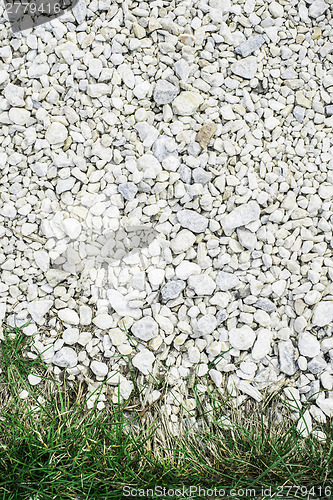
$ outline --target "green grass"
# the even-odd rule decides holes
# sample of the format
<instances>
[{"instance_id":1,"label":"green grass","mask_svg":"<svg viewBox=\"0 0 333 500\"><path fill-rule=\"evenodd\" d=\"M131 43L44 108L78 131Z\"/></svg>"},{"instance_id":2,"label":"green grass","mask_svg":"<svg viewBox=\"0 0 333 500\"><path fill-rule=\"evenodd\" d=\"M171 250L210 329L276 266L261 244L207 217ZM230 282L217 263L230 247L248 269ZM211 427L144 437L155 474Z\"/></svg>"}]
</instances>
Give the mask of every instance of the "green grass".
<instances>
[{"instance_id":1,"label":"green grass","mask_svg":"<svg viewBox=\"0 0 333 500\"><path fill-rule=\"evenodd\" d=\"M247 403L243 411L235 411L227 400L216 391L201 391L197 380L190 395L197 400L196 410L189 412L182 407L182 432L177 438L169 429L169 418L163 410L162 399L155 404L142 406L138 387L133 393L129 401L113 404L109 400L106 410L86 409L84 385L72 386L66 375L61 383L52 380L47 368L39 358L32 360L25 355L31 339L23 334L21 328L5 330L0 346L0 500L96 499L133 498L124 494L124 486L135 488L153 488L157 486L171 488L193 487L191 496L162 496L158 498L204 498L194 488L225 488L227 496L229 488L256 488L258 498L262 488L291 487L292 498L304 498L304 489L319 485L333 488L333 434L330 426L325 426L327 441L320 442L311 437L303 438L296 430L297 423L289 419L287 406L277 397L264 407L254 403ZM44 377L43 383L32 388L27 382L28 373L38 373ZM30 396L24 401L18 396L24 388ZM197 426L187 424L191 415L196 417ZM230 419L227 426L223 420L225 415ZM277 420L278 411L283 420Z\"/></svg>"}]
</instances>

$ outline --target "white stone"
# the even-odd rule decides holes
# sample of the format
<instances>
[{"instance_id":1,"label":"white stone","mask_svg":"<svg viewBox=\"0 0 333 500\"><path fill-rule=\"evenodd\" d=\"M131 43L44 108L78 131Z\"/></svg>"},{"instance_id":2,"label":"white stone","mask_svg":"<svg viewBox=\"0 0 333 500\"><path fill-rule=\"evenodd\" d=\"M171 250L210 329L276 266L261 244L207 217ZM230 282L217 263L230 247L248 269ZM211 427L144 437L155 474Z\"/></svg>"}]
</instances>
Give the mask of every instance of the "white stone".
<instances>
[{"instance_id":1,"label":"white stone","mask_svg":"<svg viewBox=\"0 0 333 500\"><path fill-rule=\"evenodd\" d=\"M48 142L50 145L60 144L64 143L68 135L68 133L67 129L62 123L58 122L53 122L46 131L45 138Z\"/></svg>"},{"instance_id":2,"label":"white stone","mask_svg":"<svg viewBox=\"0 0 333 500\"><path fill-rule=\"evenodd\" d=\"M303 436L301 437L307 437L312 431L312 421L311 416L308 410L306 410L302 415L299 420L296 427L297 431Z\"/></svg>"},{"instance_id":3,"label":"white stone","mask_svg":"<svg viewBox=\"0 0 333 500\"><path fill-rule=\"evenodd\" d=\"M284 341L278 343L279 362L280 370L284 373L290 376L294 374L298 370L295 362L296 352L291 339Z\"/></svg>"},{"instance_id":4,"label":"white stone","mask_svg":"<svg viewBox=\"0 0 333 500\"><path fill-rule=\"evenodd\" d=\"M162 269L153 269L148 272L148 277L149 281L153 287L157 287L161 285L165 277L165 271Z\"/></svg>"},{"instance_id":5,"label":"white stone","mask_svg":"<svg viewBox=\"0 0 333 500\"><path fill-rule=\"evenodd\" d=\"M79 309L80 323L82 325L90 325L92 321L92 312L91 308L87 305L83 304L85 305L81 305Z\"/></svg>"},{"instance_id":6,"label":"white stone","mask_svg":"<svg viewBox=\"0 0 333 500\"><path fill-rule=\"evenodd\" d=\"M265 329L259 329L257 335L257 339L255 342L251 353L252 357L256 362L263 358L269 354L273 337L272 331Z\"/></svg>"},{"instance_id":7,"label":"white stone","mask_svg":"<svg viewBox=\"0 0 333 500\"><path fill-rule=\"evenodd\" d=\"M29 392L26 390L22 390L19 394L20 399L24 400L28 398L29 396Z\"/></svg>"},{"instance_id":8,"label":"white stone","mask_svg":"<svg viewBox=\"0 0 333 500\"><path fill-rule=\"evenodd\" d=\"M270 326L271 322L270 316L269 315L266 311L262 310L256 310L254 314L254 319L259 325L263 327L267 327Z\"/></svg>"},{"instance_id":9,"label":"white stone","mask_svg":"<svg viewBox=\"0 0 333 500\"><path fill-rule=\"evenodd\" d=\"M261 47L265 42L265 38L261 35L256 35L249 38L239 46L235 49L235 52L243 57L246 57L250 55Z\"/></svg>"},{"instance_id":10,"label":"white stone","mask_svg":"<svg viewBox=\"0 0 333 500\"><path fill-rule=\"evenodd\" d=\"M205 232L208 226L208 219L205 217L192 210L185 209L177 212L177 219L181 226L189 230L194 233L200 233Z\"/></svg>"},{"instance_id":11,"label":"white stone","mask_svg":"<svg viewBox=\"0 0 333 500\"><path fill-rule=\"evenodd\" d=\"M194 275L198 275L201 273L201 269L199 265L193 262L187 261L188 260L184 260L175 268L176 275L179 279L183 280L187 280L190 276Z\"/></svg>"},{"instance_id":12,"label":"white stone","mask_svg":"<svg viewBox=\"0 0 333 500\"><path fill-rule=\"evenodd\" d=\"M250 56L248 57L243 59L235 62L231 64L231 71L236 75L242 78L251 80L251 79L255 77L257 70L257 58L254 56Z\"/></svg>"},{"instance_id":13,"label":"white stone","mask_svg":"<svg viewBox=\"0 0 333 500\"><path fill-rule=\"evenodd\" d=\"M324 412L324 414L328 416L329 418L333 417L333 398L325 398L322 396L323 397L318 397L316 401L317 406Z\"/></svg>"},{"instance_id":14,"label":"white stone","mask_svg":"<svg viewBox=\"0 0 333 500\"><path fill-rule=\"evenodd\" d=\"M112 317L108 314L104 313L100 314L96 314L98 315L93 319L93 323L99 328L103 330L109 329L110 328L114 325L114 321Z\"/></svg>"},{"instance_id":15,"label":"white stone","mask_svg":"<svg viewBox=\"0 0 333 500\"><path fill-rule=\"evenodd\" d=\"M217 326L217 321L216 317L210 314L208 314L203 316L198 320L194 330L195 333L200 336L204 336L212 333L216 330Z\"/></svg>"},{"instance_id":16,"label":"white stone","mask_svg":"<svg viewBox=\"0 0 333 500\"><path fill-rule=\"evenodd\" d=\"M153 97L155 102L159 105L163 105L171 103L174 100L178 93L178 89L174 85L169 82L165 80L159 80L156 84L154 91Z\"/></svg>"},{"instance_id":17,"label":"white stone","mask_svg":"<svg viewBox=\"0 0 333 500\"><path fill-rule=\"evenodd\" d=\"M131 330L134 336L142 340L147 341L154 338L158 335L158 324L151 316L146 316L135 322L132 327Z\"/></svg>"},{"instance_id":18,"label":"white stone","mask_svg":"<svg viewBox=\"0 0 333 500\"><path fill-rule=\"evenodd\" d=\"M216 284L213 279L209 276L205 274L199 274L201 275L191 276L189 277L188 282L189 286L194 290L195 294L199 296L212 295L216 287Z\"/></svg>"},{"instance_id":19,"label":"white stone","mask_svg":"<svg viewBox=\"0 0 333 500\"><path fill-rule=\"evenodd\" d=\"M252 347L256 339L256 335L254 331L247 324L239 328L232 328L229 332L229 344L236 349L243 350L247 350Z\"/></svg>"},{"instance_id":20,"label":"white stone","mask_svg":"<svg viewBox=\"0 0 333 500\"><path fill-rule=\"evenodd\" d=\"M170 245L171 248L174 253L178 254L184 252L185 252L190 248L192 248L194 243L196 239L195 235L190 231L186 229L183 229L177 233L176 237L171 240Z\"/></svg>"},{"instance_id":21,"label":"white stone","mask_svg":"<svg viewBox=\"0 0 333 500\"><path fill-rule=\"evenodd\" d=\"M132 381L125 379L123 379L120 383L119 388L121 397L125 399L125 400L129 399L130 396L134 388L134 385Z\"/></svg>"},{"instance_id":22,"label":"white stone","mask_svg":"<svg viewBox=\"0 0 333 500\"><path fill-rule=\"evenodd\" d=\"M190 347L188 350L188 356L190 363L195 364L199 363L201 355L199 350L195 345L194 347Z\"/></svg>"},{"instance_id":23,"label":"white stone","mask_svg":"<svg viewBox=\"0 0 333 500\"><path fill-rule=\"evenodd\" d=\"M39 250L34 252L34 259L38 267L44 272L45 272L49 269L50 265L50 258L48 252L44 250Z\"/></svg>"},{"instance_id":24,"label":"white stone","mask_svg":"<svg viewBox=\"0 0 333 500\"><path fill-rule=\"evenodd\" d=\"M185 287L185 283L181 280L170 280L163 286L161 290L161 294L163 301L167 301L175 299L182 293Z\"/></svg>"},{"instance_id":25,"label":"white stone","mask_svg":"<svg viewBox=\"0 0 333 500\"><path fill-rule=\"evenodd\" d=\"M232 105L225 105L221 107L220 110L221 115L224 120L234 120L236 117L231 106Z\"/></svg>"},{"instance_id":26,"label":"white stone","mask_svg":"<svg viewBox=\"0 0 333 500\"><path fill-rule=\"evenodd\" d=\"M235 288L239 286L240 282L237 276L233 274L228 272L220 271L217 276L216 281L217 286L220 290L225 291Z\"/></svg>"},{"instance_id":27,"label":"white stone","mask_svg":"<svg viewBox=\"0 0 333 500\"><path fill-rule=\"evenodd\" d=\"M133 366L134 366L139 369L139 371L145 375L147 375L152 371L154 360L155 362L155 357L153 353L146 349L142 348L141 348L140 352L139 352L134 356L132 360Z\"/></svg>"},{"instance_id":28,"label":"white stone","mask_svg":"<svg viewBox=\"0 0 333 500\"><path fill-rule=\"evenodd\" d=\"M53 300L41 299L40 300L36 300L32 302L28 303L27 308L28 312L31 316L34 321L38 324L43 324L44 322L44 317L45 315L50 309L53 305Z\"/></svg>"},{"instance_id":29,"label":"white stone","mask_svg":"<svg viewBox=\"0 0 333 500\"><path fill-rule=\"evenodd\" d=\"M97 80L99 77L103 67L102 61L99 59L94 58L89 61L88 68L89 74L95 78Z\"/></svg>"},{"instance_id":30,"label":"white stone","mask_svg":"<svg viewBox=\"0 0 333 500\"><path fill-rule=\"evenodd\" d=\"M155 157L154 155L150 154L143 154L138 160L138 166L139 170L143 171L144 175L145 178L150 179L155 179L162 170L162 167L160 163Z\"/></svg>"},{"instance_id":31,"label":"white stone","mask_svg":"<svg viewBox=\"0 0 333 500\"><path fill-rule=\"evenodd\" d=\"M72 348L66 347L62 347L54 356L52 359L53 364L60 367L65 368L74 368L77 364L78 361L76 352Z\"/></svg>"},{"instance_id":32,"label":"white stone","mask_svg":"<svg viewBox=\"0 0 333 500\"><path fill-rule=\"evenodd\" d=\"M316 19L317 18L324 14L325 12L329 7L329 6L325 1L321 0L315 0L309 7L309 16Z\"/></svg>"},{"instance_id":33,"label":"white stone","mask_svg":"<svg viewBox=\"0 0 333 500\"><path fill-rule=\"evenodd\" d=\"M85 0L78 0L71 9L72 12L75 18L78 23L79 24L83 23L86 17L87 5Z\"/></svg>"},{"instance_id":34,"label":"white stone","mask_svg":"<svg viewBox=\"0 0 333 500\"><path fill-rule=\"evenodd\" d=\"M183 91L173 100L172 105L173 109L175 113L182 116L186 116L191 115L196 112L199 107L204 101L203 97L199 93L192 91Z\"/></svg>"},{"instance_id":35,"label":"white stone","mask_svg":"<svg viewBox=\"0 0 333 500\"><path fill-rule=\"evenodd\" d=\"M272 284L272 290L278 297L282 297L283 293L284 294L286 287L286 281L284 280L278 280L273 283Z\"/></svg>"},{"instance_id":36,"label":"white stone","mask_svg":"<svg viewBox=\"0 0 333 500\"><path fill-rule=\"evenodd\" d=\"M30 385L34 386L39 384L42 380L42 378L38 376L31 374L28 375L28 380L30 384Z\"/></svg>"},{"instance_id":37,"label":"white stone","mask_svg":"<svg viewBox=\"0 0 333 500\"><path fill-rule=\"evenodd\" d=\"M95 98L97 98L102 97L111 93L111 88L112 87L107 84L103 83L92 83L94 84L89 84L87 87L87 93L90 97Z\"/></svg>"},{"instance_id":38,"label":"white stone","mask_svg":"<svg viewBox=\"0 0 333 500\"><path fill-rule=\"evenodd\" d=\"M76 240L79 236L81 232L82 228L81 224L77 219L71 218L66 218L62 223L62 227L64 231L71 239Z\"/></svg>"},{"instance_id":39,"label":"white stone","mask_svg":"<svg viewBox=\"0 0 333 500\"><path fill-rule=\"evenodd\" d=\"M304 332L300 334L298 342L298 348L301 354L305 356L313 358L313 357L317 356L320 352L320 344L316 337L315 336L308 332Z\"/></svg>"},{"instance_id":40,"label":"white stone","mask_svg":"<svg viewBox=\"0 0 333 500\"><path fill-rule=\"evenodd\" d=\"M65 343L69 345L73 345L78 341L79 337L80 334L78 329L76 328L67 328L63 333L63 339Z\"/></svg>"},{"instance_id":41,"label":"white stone","mask_svg":"<svg viewBox=\"0 0 333 500\"><path fill-rule=\"evenodd\" d=\"M96 361L92 361L90 365L90 367L93 373L98 377L105 377L108 373L108 369L107 365L103 362Z\"/></svg>"},{"instance_id":42,"label":"white stone","mask_svg":"<svg viewBox=\"0 0 333 500\"><path fill-rule=\"evenodd\" d=\"M215 369L211 369L210 371L209 369L209 374L212 380L217 387L220 387L222 384L222 373Z\"/></svg>"},{"instance_id":43,"label":"white stone","mask_svg":"<svg viewBox=\"0 0 333 500\"><path fill-rule=\"evenodd\" d=\"M235 229L242 226L245 226L250 223L259 219L260 215L260 209L259 204L255 201L251 201L247 203L237 207L228 214L223 217L221 221L222 228L226 234L230 234Z\"/></svg>"},{"instance_id":44,"label":"white stone","mask_svg":"<svg viewBox=\"0 0 333 500\"><path fill-rule=\"evenodd\" d=\"M58 316L60 320L68 324L74 325L78 325L79 323L79 317L77 313L77 312L72 309L68 308L65 308L58 311Z\"/></svg>"},{"instance_id":45,"label":"white stone","mask_svg":"<svg viewBox=\"0 0 333 500\"><path fill-rule=\"evenodd\" d=\"M9 117L13 124L16 125L23 126L27 124L29 120L30 116L30 112L27 110L23 108L14 108L14 107L9 110Z\"/></svg>"},{"instance_id":46,"label":"white stone","mask_svg":"<svg viewBox=\"0 0 333 500\"><path fill-rule=\"evenodd\" d=\"M53 287L57 286L60 283L67 279L70 275L71 274L67 272L60 269L49 269L46 273L46 278L48 283Z\"/></svg>"},{"instance_id":47,"label":"white stone","mask_svg":"<svg viewBox=\"0 0 333 500\"><path fill-rule=\"evenodd\" d=\"M332 322L333 322L333 301L329 300L323 300L316 306L313 313L312 322L315 326L322 327L327 325Z\"/></svg>"},{"instance_id":48,"label":"white stone","mask_svg":"<svg viewBox=\"0 0 333 500\"><path fill-rule=\"evenodd\" d=\"M140 309L131 307L129 306L128 301L121 293L116 290L111 289L107 291L107 296L111 306L121 317L129 316L135 319L139 319L142 314Z\"/></svg>"},{"instance_id":49,"label":"white stone","mask_svg":"<svg viewBox=\"0 0 333 500\"><path fill-rule=\"evenodd\" d=\"M263 398L261 394L258 389L257 389L248 382L244 380L241 380L238 384L238 389L248 395L254 399L258 402L261 402Z\"/></svg>"},{"instance_id":50,"label":"white stone","mask_svg":"<svg viewBox=\"0 0 333 500\"><path fill-rule=\"evenodd\" d=\"M275 1L271 2L268 7L269 11L274 18L283 17L284 13L284 9L282 5L279 3Z\"/></svg>"},{"instance_id":51,"label":"white stone","mask_svg":"<svg viewBox=\"0 0 333 500\"><path fill-rule=\"evenodd\" d=\"M280 122L278 118L272 116L265 119L265 128L271 131L276 128L279 124Z\"/></svg>"}]
</instances>

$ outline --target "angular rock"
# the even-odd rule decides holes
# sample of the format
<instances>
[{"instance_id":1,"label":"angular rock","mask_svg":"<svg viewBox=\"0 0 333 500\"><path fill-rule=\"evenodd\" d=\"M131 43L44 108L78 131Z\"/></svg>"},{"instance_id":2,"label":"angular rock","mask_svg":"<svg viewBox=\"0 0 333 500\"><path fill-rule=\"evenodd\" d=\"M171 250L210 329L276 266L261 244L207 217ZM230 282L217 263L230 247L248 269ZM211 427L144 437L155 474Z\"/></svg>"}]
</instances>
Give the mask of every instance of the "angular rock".
<instances>
[{"instance_id":1,"label":"angular rock","mask_svg":"<svg viewBox=\"0 0 333 500\"><path fill-rule=\"evenodd\" d=\"M316 337L310 333L308 332L304 332L300 334L298 342L298 348L301 355L313 358L319 354L320 352L320 344Z\"/></svg>"},{"instance_id":2,"label":"angular rock","mask_svg":"<svg viewBox=\"0 0 333 500\"><path fill-rule=\"evenodd\" d=\"M324 14L329 7L329 6L325 1L321 0L315 0L309 7L308 12L310 17L315 18L315 19L319 17Z\"/></svg>"},{"instance_id":3,"label":"angular rock","mask_svg":"<svg viewBox=\"0 0 333 500\"><path fill-rule=\"evenodd\" d=\"M93 320L93 323L99 328L103 330L110 328L113 326L114 322L113 318L109 314L103 313L102 314L98 314Z\"/></svg>"},{"instance_id":4,"label":"angular rock","mask_svg":"<svg viewBox=\"0 0 333 500\"><path fill-rule=\"evenodd\" d=\"M154 143L152 149L153 154L158 161L161 162L171 156L177 157L178 155L177 144L174 138L165 135L161 135Z\"/></svg>"},{"instance_id":5,"label":"angular rock","mask_svg":"<svg viewBox=\"0 0 333 500\"><path fill-rule=\"evenodd\" d=\"M254 306L267 312L272 312L276 310L276 306L275 305L270 299L264 298L260 298L255 302Z\"/></svg>"},{"instance_id":6,"label":"angular rock","mask_svg":"<svg viewBox=\"0 0 333 500\"><path fill-rule=\"evenodd\" d=\"M140 352L135 355L132 360L132 364L141 371L144 375L148 375L152 370L154 361L155 361L155 357L153 353L150 351L146 349L141 349Z\"/></svg>"},{"instance_id":7,"label":"angular rock","mask_svg":"<svg viewBox=\"0 0 333 500\"><path fill-rule=\"evenodd\" d=\"M157 336L159 331L157 322L150 316L146 316L137 321L132 325L131 331L135 337L145 341L149 341Z\"/></svg>"},{"instance_id":8,"label":"angular rock","mask_svg":"<svg viewBox=\"0 0 333 500\"><path fill-rule=\"evenodd\" d=\"M31 316L34 321L38 324L43 324L44 321L43 321L45 314L49 311L53 304L53 300L41 299L40 300L36 300L29 303L28 302L27 308L28 312Z\"/></svg>"},{"instance_id":9,"label":"angular rock","mask_svg":"<svg viewBox=\"0 0 333 500\"><path fill-rule=\"evenodd\" d=\"M200 167L196 168L195 168L192 173L193 180L195 183L199 183L203 185L204 185L211 181L212 177L212 174L209 172Z\"/></svg>"},{"instance_id":10,"label":"angular rock","mask_svg":"<svg viewBox=\"0 0 333 500\"><path fill-rule=\"evenodd\" d=\"M174 239L172 239L170 243L170 247L175 254L179 254L185 252L195 244L196 238L194 234L190 231L186 229L182 229L184 230L179 231Z\"/></svg>"},{"instance_id":11,"label":"angular rock","mask_svg":"<svg viewBox=\"0 0 333 500\"><path fill-rule=\"evenodd\" d=\"M267 329L259 329L257 334L257 338L251 352L252 357L255 361L259 361L263 358L270 352L273 335L271 331Z\"/></svg>"},{"instance_id":12,"label":"angular rock","mask_svg":"<svg viewBox=\"0 0 333 500\"><path fill-rule=\"evenodd\" d=\"M159 80L156 84L153 95L154 101L159 105L163 105L171 103L174 100L178 93L178 89L172 84L166 80Z\"/></svg>"},{"instance_id":13,"label":"angular rock","mask_svg":"<svg viewBox=\"0 0 333 500\"><path fill-rule=\"evenodd\" d=\"M182 293L185 288L185 284L184 281L180 280L171 280L162 287L161 292L162 297L163 301L168 302L166 301L172 300L176 298Z\"/></svg>"},{"instance_id":14,"label":"angular rock","mask_svg":"<svg viewBox=\"0 0 333 500\"><path fill-rule=\"evenodd\" d=\"M107 291L107 296L111 306L119 315L123 317L128 316L138 320L142 315L142 311L138 308L133 308L128 305L128 301L121 293L116 290L111 289Z\"/></svg>"},{"instance_id":15,"label":"angular rock","mask_svg":"<svg viewBox=\"0 0 333 500\"><path fill-rule=\"evenodd\" d=\"M251 80L251 79L255 77L257 70L257 58L254 56L250 56L248 57L243 59L232 63L231 68L232 73L242 78Z\"/></svg>"},{"instance_id":16,"label":"angular rock","mask_svg":"<svg viewBox=\"0 0 333 500\"><path fill-rule=\"evenodd\" d=\"M262 402L263 397L259 391L258 389L257 389L248 382L244 380L241 380L238 385L238 389L248 395L254 399L258 402Z\"/></svg>"},{"instance_id":17,"label":"angular rock","mask_svg":"<svg viewBox=\"0 0 333 500\"><path fill-rule=\"evenodd\" d=\"M90 367L90 368L94 374L98 377L104 377L106 376L108 372L108 368L106 364L102 362L96 361L92 361Z\"/></svg>"},{"instance_id":18,"label":"angular rock","mask_svg":"<svg viewBox=\"0 0 333 500\"><path fill-rule=\"evenodd\" d=\"M121 194L126 200L133 200L137 194L138 190L137 186L132 182L126 182L128 183L123 183L118 186L118 190Z\"/></svg>"},{"instance_id":19,"label":"angular rock","mask_svg":"<svg viewBox=\"0 0 333 500\"><path fill-rule=\"evenodd\" d=\"M58 316L60 320L68 324L74 325L78 325L79 323L79 317L77 313L77 312L72 309L68 308L65 308L58 311Z\"/></svg>"},{"instance_id":20,"label":"angular rock","mask_svg":"<svg viewBox=\"0 0 333 500\"><path fill-rule=\"evenodd\" d=\"M327 325L333 321L333 301L325 300L323 300L316 306L313 313L312 322L315 326L322 327Z\"/></svg>"},{"instance_id":21,"label":"angular rock","mask_svg":"<svg viewBox=\"0 0 333 500\"><path fill-rule=\"evenodd\" d=\"M78 329L76 328L66 328L63 333L63 337L64 343L68 344L69 345L73 345L78 341L79 337L80 334Z\"/></svg>"},{"instance_id":22,"label":"angular rock","mask_svg":"<svg viewBox=\"0 0 333 500\"><path fill-rule=\"evenodd\" d=\"M46 273L45 275L48 283L53 287L55 287L60 283L67 279L70 275L71 274L67 272L60 269L49 269Z\"/></svg>"},{"instance_id":23,"label":"angular rock","mask_svg":"<svg viewBox=\"0 0 333 500\"><path fill-rule=\"evenodd\" d=\"M193 289L196 295L199 296L212 295L216 287L216 284L213 279L209 276L205 274L199 274L201 275L191 276L189 277L188 282L189 286Z\"/></svg>"},{"instance_id":24,"label":"angular rock","mask_svg":"<svg viewBox=\"0 0 333 500\"><path fill-rule=\"evenodd\" d=\"M200 233L205 232L208 226L208 219L205 217L192 210L185 209L177 212L177 219L181 226L195 233Z\"/></svg>"},{"instance_id":25,"label":"angular rock","mask_svg":"<svg viewBox=\"0 0 333 500\"><path fill-rule=\"evenodd\" d=\"M217 276L216 281L217 286L220 290L225 291L235 288L240 284L238 277L233 274L228 272L220 271Z\"/></svg>"},{"instance_id":26,"label":"angular rock","mask_svg":"<svg viewBox=\"0 0 333 500\"><path fill-rule=\"evenodd\" d=\"M191 115L196 112L199 107L204 101L203 97L199 93L192 91L183 91L176 97L172 103L174 113L182 116L186 116Z\"/></svg>"},{"instance_id":27,"label":"angular rock","mask_svg":"<svg viewBox=\"0 0 333 500\"><path fill-rule=\"evenodd\" d=\"M217 129L217 125L215 123L211 122L203 125L199 131L197 133L195 139L200 145L203 149L207 147L210 142L211 139L215 133Z\"/></svg>"},{"instance_id":28,"label":"angular rock","mask_svg":"<svg viewBox=\"0 0 333 500\"><path fill-rule=\"evenodd\" d=\"M81 224L77 219L71 218L66 218L62 223L62 225L63 229L67 236L69 236L71 239L76 240L79 236L81 232L82 228Z\"/></svg>"},{"instance_id":29,"label":"angular rock","mask_svg":"<svg viewBox=\"0 0 333 500\"><path fill-rule=\"evenodd\" d=\"M177 278L181 280L186 280L192 275L198 275L201 273L201 269L199 265L193 262L187 261L188 260L183 260L176 268L175 270Z\"/></svg>"},{"instance_id":30,"label":"angular rock","mask_svg":"<svg viewBox=\"0 0 333 500\"><path fill-rule=\"evenodd\" d=\"M287 375L291 376L294 375L297 370L296 361L295 363L296 351L291 340L279 342L278 346L279 362L280 370Z\"/></svg>"},{"instance_id":31,"label":"angular rock","mask_svg":"<svg viewBox=\"0 0 333 500\"><path fill-rule=\"evenodd\" d=\"M235 49L235 52L243 57L246 57L250 55L261 47L265 42L265 38L261 35L256 35L249 38L239 46Z\"/></svg>"},{"instance_id":32,"label":"angular rock","mask_svg":"<svg viewBox=\"0 0 333 500\"><path fill-rule=\"evenodd\" d=\"M229 332L229 342L234 349L243 350L247 350L251 348L255 342L256 336L255 332L247 324L239 328L232 328Z\"/></svg>"},{"instance_id":33,"label":"angular rock","mask_svg":"<svg viewBox=\"0 0 333 500\"><path fill-rule=\"evenodd\" d=\"M78 2L73 6L71 10L78 24L82 24L86 17L87 6L85 0L78 0Z\"/></svg>"},{"instance_id":34,"label":"angular rock","mask_svg":"<svg viewBox=\"0 0 333 500\"><path fill-rule=\"evenodd\" d=\"M194 333L198 336L203 336L208 335L212 333L216 330L217 326L217 321L216 317L210 314L208 314L203 316L198 320L196 325L194 329Z\"/></svg>"},{"instance_id":35,"label":"angular rock","mask_svg":"<svg viewBox=\"0 0 333 500\"><path fill-rule=\"evenodd\" d=\"M308 362L307 367L310 372L315 375L319 375L321 373L327 368L327 364L324 358L320 353L319 355L318 355L314 357Z\"/></svg>"},{"instance_id":36,"label":"angular rock","mask_svg":"<svg viewBox=\"0 0 333 500\"><path fill-rule=\"evenodd\" d=\"M209 369L209 374L212 380L217 387L220 387L222 383L222 373L215 369L211 369L210 371Z\"/></svg>"},{"instance_id":37,"label":"angular rock","mask_svg":"<svg viewBox=\"0 0 333 500\"><path fill-rule=\"evenodd\" d=\"M237 207L228 214L222 218L221 223L223 230L228 234L232 233L234 229L239 228L237 227L245 226L250 223L259 219L260 215L260 208L259 204L255 201L251 201L249 202Z\"/></svg>"},{"instance_id":38,"label":"angular rock","mask_svg":"<svg viewBox=\"0 0 333 500\"><path fill-rule=\"evenodd\" d=\"M60 144L64 143L68 135L68 133L67 129L62 123L58 122L53 122L49 127L45 135L45 139L52 145L56 144Z\"/></svg>"},{"instance_id":39,"label":"angular rock","mask_svg":"<svg viewBox=\"0 0 333 500\"><path fill-rule=\"evenodd\" d=\"M65 368L72 368L76 366L78 361L77 355L73 348L66 347L62 347L54 356L52 359L53 364L60 367Z\"/></svg>"}]
</instances>

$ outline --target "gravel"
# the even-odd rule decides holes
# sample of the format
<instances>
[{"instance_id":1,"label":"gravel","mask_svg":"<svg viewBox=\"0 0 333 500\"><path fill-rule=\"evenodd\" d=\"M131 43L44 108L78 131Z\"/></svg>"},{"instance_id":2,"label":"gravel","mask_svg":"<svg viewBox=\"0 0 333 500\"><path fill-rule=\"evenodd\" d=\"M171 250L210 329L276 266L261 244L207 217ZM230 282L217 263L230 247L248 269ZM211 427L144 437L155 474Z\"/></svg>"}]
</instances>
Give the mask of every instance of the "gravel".
<instances>
[{"instance_id":1,"label":"gravel","mask_svg":"<svg viewBox=\"0 0 333 500\"><path fill-rule=\"evenodd\" d=\"M332 247L333 145L333 90L331 25L332 17L331 1L292 2L287 6L278 2L200 2L192 5L147 3L110 5L80 0L71 11L53 21L23 32L12 33L7 20L0 43L0 116L2 136L0 148L0 318L10 325L30 323L23 331L33 338L30 357L39 351L58 377L66 368L72 380L86 380L89 395L105 380L118 380L121 398L130 398L133 372L147 399L155 378L160 376L178 394L177 401L166 400L166 407L176 433L180 405L186 405L188 380L194 375L231 396L235 406L250 398L261 402L264 393L274 392L285 386L296 395L300 406L310 403L305 419L310 430L333 415L333 274ZM118 383L109 383L101 391L98 409L103 409L106 396L117 402Z\"/></svg>"}]
</instances>

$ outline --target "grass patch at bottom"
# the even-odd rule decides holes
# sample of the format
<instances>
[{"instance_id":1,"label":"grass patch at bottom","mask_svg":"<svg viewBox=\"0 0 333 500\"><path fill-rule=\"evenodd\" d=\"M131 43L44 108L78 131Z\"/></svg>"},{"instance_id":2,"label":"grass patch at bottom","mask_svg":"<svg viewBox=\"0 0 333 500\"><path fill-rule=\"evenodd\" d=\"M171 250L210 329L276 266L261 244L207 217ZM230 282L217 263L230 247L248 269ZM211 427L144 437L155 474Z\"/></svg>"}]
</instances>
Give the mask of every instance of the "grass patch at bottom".
<instances>
[{"instance_id":1,"label":"grass patch at bottom","mask_svg":"<svg viewBox=\"0 0 333 500\"><path fill-rule=\"evenodd\" d=\"M301 488L317 487L314 493L319 494L319 487L333 488L333 435L330 425L323 428L328 438L323 443L310 436L304 439L297 430L297 424L286 417L276 421L280 400L267 410L254 403L249 403L240 411L232 411L229 404L217 392L193 393L197 401L195 413L196 423L184 418L180 433L174 435L162 400L143 412L134 410L138 403L135 393L128 402L109 403L106 409L100 411L95 407L88 411L82 393L71 388L65 378L61 384L54 381L51 392L27 385L26 378L30 370L45 376L45 366L37 359L29 361L24 354L24 339L20 339L21 331L17 328L1 342L0 362L1 366L0 449L0 500L96 499L124 498L138 489L158 487L172 490L192 487L192 494L184 498L202 498L199 488L213 489L225 489L227 497L230 488L238 489L255 488L257 493L270 487L273 493L278 487L291 488L292 498L304 498ZM23 401L19 395L23 388L29 392L29 398ZM159 498L172 498L169 494ZM173 498L183 498L177 494ZM10 356L11 348L15 355Z\"/></svg>"}]
</instances>

